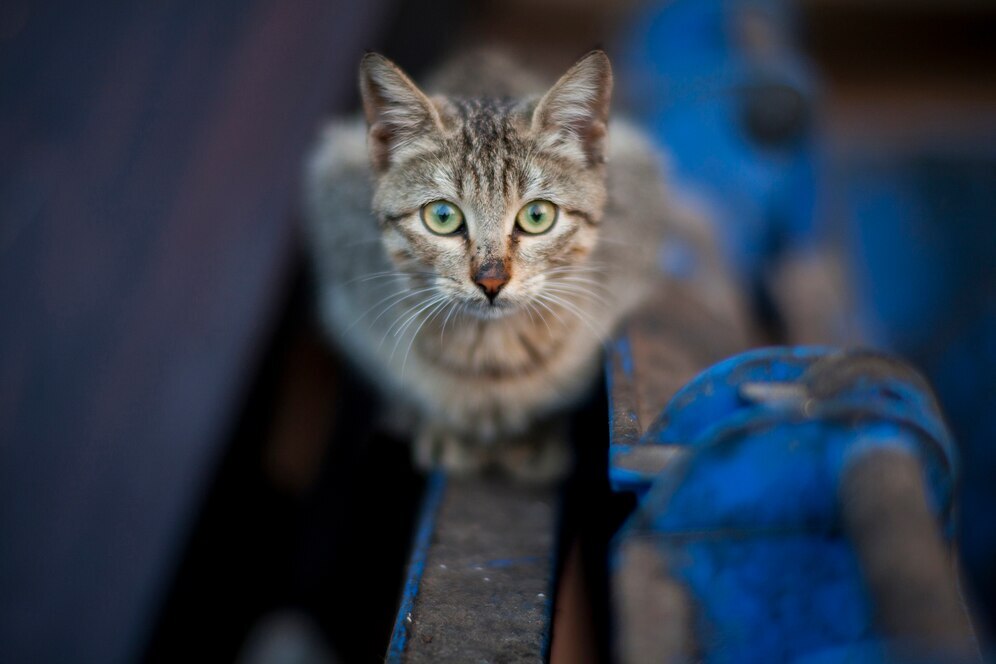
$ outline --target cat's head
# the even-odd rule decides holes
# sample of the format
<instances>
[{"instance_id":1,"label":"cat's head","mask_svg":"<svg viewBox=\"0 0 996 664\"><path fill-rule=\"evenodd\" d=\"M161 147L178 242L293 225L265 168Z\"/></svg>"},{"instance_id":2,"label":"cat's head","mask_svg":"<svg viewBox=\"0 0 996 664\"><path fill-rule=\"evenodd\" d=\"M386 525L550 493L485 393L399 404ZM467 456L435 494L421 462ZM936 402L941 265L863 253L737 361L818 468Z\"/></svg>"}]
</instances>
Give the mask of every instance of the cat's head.
<instances>
[{"instance_id":1,"label":"cat's head","mask_svg":"<svg viewBox=\"0 0 996 664\"><path fill-rule=\"evenodd\" d=\"M360 85L369 132L368 143L372 168L376 181L373 210L380 221L385 248L400 270L430 281L440 293L464 304L463 311L488 319L564 297L573 276L575 290L583 262L595 246L606 196L604 159L606 130L612 84L611 64L603 51L591 51L566 72L545 95L524 99L428 97L392 62L377 54L367 54L360 66Z\"/></svg>"}]
</instances>

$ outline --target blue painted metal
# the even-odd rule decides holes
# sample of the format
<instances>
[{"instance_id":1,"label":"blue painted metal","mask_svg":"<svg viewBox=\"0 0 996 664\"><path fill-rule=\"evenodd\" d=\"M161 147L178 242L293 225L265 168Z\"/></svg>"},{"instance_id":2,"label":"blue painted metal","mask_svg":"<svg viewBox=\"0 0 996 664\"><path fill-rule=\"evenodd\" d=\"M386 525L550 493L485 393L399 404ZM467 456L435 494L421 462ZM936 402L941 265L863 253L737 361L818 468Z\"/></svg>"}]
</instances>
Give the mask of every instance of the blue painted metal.
<instances>
[{"instance_id":1,"label":"blue painted metal","mask_svg":"<svg viewBox=\"0 0 996 664\"><path fill-rule=\"evenodd\" d=\"M786 245L805 240L811 234L815 186L813 144L809 127L809 110L816 86L811 68L791 42L791 6L772 0L670 0L655 3L638 15L620 41L618 67L621 93L629 108L650 128L670 155L675 179L681 191L693 192L718 225L728 259L741 276L759 282L762 268ZM681 273L690 267L681 256L666 255L661 261Z\"/></svg>"},{"instance_id":2,"label":"blue painted metal","mask_svg":"<svg viewBox=\"0 0 996 664\"><path fill-rule=\"evenodd\" d=\"M990 630L996 629L996 507L996 419L990 415L996 395L996 143L992 129L968 142L929 135L897 145L865 145L847 156L815 154L814 140L804 123L794 136L777 143L759 139L743 120L754 89L775 84L795 91L807 107L816 102L818 85L811 68L791 44L792 6L777 0L672 0L652 4L638 15L620 43L619 80L634 112L651 128L672 157L676 184L697 194L716 219L731 263L755 288L783 247L828 239L812 222L817 163L833 165L822 180L846 225L843 235L857 305L847 324L862 327L863 343L901 354L917 364L933 382L965 455L960 551L977 600L988 616ZM774 47L761 54L742 38L751 13L765 16L776 36ZM695 264L672 249L660 261L667 274L682 275ZM639 471L617 467L613 486L639 491L642 485ZM626 448L615 447L620 455L630 454Z\"/></svg>"},{"instance_id":3,"label":"blue painted metal","mask_svg":"<svg viewBox=\"0 0 996 664\"><path fill-rule=\"evenodd\" d=\"M828 349L816 347L798 347L794 348L770 348L751 351L724 360L698 376L675 395L665 410L647 429L642 441L660 444L684 444L704 438L704 429L742 409L746 404L740 390L742 383L785 383L798 380L813 361L828 354Z\"/></svg>"},{"instance_id":4,"label":"blue painted metal","mask_svg":"<svg viewBox=\"0 0 996 664\"><path fill-rule=\"evenodd\" d=\"M971 144L908 146L888 153L853 155L838 165L834 173L848 218L845 236L857 298L855 314L871 343L898 353L915 362L933 382L961 446L965 464L961 501L960 553L980 607L988 614L990 630L996 628L996 499L996 417L992 417L996 394L996 141L992 138Z\"/></svg>"},{"instance_id":5,"label":"blue painted metal","mask_svg":"<svg viewBox=\"0 0 996 664\"><path fill-rule=\"evenodd\" d=\"M840 374L848 361L889 363L869 354L849 354L825 348L770 348L743 353L709 368L676 394L658 419L645 432L639 445L680 446L686 451L656 477L625 477L644 497L614 543L617 551L628 538L653 539L669 576L687 590L694 603L696 639L707 662L842 661L885 661L873 619L873 608L854 547L843 535L838 487L847 468L880 449L903 449L921 461L929 505L949 537L953 532L953 497L958 465L952 441L925 385L905 370L881 369ZM825 378L831 370L844 377L836 381Z\"/></svg>"},{"instance_id":6,"label":"blue painted metal","mask_svg":"<svg viewBox=\"0 0 996 664\"><path fill-rule=\"evenodd\" d=\"M399 664L403 661L415 601L424 571L438 512L446 488L446 479L443 471L434 471L427 480L426 489L411 554L402 596L385 661L392 664Z\"/></svg>"}]
</instances>

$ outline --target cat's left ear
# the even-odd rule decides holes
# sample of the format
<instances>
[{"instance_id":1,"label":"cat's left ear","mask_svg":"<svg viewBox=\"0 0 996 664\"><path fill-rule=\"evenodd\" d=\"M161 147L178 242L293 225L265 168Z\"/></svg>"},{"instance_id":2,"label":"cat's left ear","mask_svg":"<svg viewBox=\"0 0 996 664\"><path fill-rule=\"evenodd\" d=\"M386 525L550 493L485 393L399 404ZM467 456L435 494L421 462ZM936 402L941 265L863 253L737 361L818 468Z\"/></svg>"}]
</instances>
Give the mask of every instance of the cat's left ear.
<instances>
[{"instance_id":1,"label":"cat's left ear","mask_svg":"<svg viewBox=\"0 0 996 664\"><path fill-rule=\"evenodd\" d=\"M566 72L538 103L532 118L532 131L548 140L551 147L559 147L571 153L580 154L590 165L604 163L604 148L613 81L609 57L601 50L593 50L584 56Z\"/></svg>"}]
</instances>

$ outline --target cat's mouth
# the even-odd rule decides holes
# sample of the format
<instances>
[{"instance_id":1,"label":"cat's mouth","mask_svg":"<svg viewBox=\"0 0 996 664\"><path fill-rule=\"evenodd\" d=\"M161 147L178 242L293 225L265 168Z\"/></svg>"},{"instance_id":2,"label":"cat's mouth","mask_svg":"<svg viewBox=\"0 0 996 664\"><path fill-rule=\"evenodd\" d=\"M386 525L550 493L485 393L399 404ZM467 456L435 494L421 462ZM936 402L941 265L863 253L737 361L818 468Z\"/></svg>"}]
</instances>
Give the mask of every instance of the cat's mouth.
<instances>
[{"instance_id":1,"label":"cat's mouth","mask_svg":"<svg viewBox=\"0 0 996 664\"><path fill-rule=\"evenodd\" d=\"M505 317L517 311L519 307L509 301L498 298L492 301L482 300L474 300L468 303L466 308L467 312L476 317L487 320L493 320Z\"/></svg>"}]
</instances>

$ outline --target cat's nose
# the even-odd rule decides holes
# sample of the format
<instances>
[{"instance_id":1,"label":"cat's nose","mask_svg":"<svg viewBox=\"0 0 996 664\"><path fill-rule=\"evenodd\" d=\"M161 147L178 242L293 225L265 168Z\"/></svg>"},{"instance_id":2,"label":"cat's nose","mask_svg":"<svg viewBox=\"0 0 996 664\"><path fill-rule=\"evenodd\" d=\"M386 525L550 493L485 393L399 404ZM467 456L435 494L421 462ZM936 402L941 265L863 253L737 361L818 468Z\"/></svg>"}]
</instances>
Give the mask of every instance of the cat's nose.
<instances>
[{"instance_id":1,"label":"cat's nose","mask_svg":"<svg viewBox=\"0 0 996 664\"><path fill-rule=\"evenodd\" d=\"M491 302L493 302L503 287L508 283L510 276L504 263L499 261L494 261L483 264L477 271L474 276L474 280Z\"/></svg>"}]
</instances>

